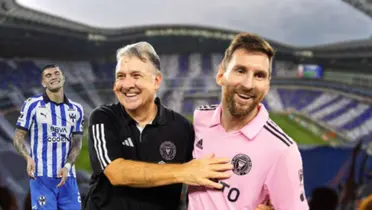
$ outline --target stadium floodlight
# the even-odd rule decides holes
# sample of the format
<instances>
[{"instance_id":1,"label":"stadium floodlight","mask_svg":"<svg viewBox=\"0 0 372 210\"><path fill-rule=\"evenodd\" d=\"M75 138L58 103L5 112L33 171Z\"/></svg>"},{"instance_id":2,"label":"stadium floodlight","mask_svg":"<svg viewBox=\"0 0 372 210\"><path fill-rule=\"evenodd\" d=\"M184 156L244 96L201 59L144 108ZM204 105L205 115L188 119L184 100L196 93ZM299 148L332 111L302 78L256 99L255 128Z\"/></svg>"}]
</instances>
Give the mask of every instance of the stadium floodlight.
<instances>
[{"instance_id":1,"label":"stadium floodlight","mask_svg":"<svg viewBox=\"0 0 372 210\"><path fill-rule=\"evenodd\" d=\"M303 51L297 51L296 50L295 55L299 56L308 57L313 57L313 52L309 50L305 50Z\"/></svg>"},{"instance_id":2,"label":"stadium floodlight","mask_svg":"<svg viewBox=\"0 0 372 210\"><path fill-rule=\"evenodd\" d=\"M107 40L106 36L101 35L97 34L88 34L88 40L97 41L103 41Z\"/></svg>"},{"instance_id":3,"label":"stadium floodlight","mask_svg":"<svg viewBox=\"0 0 372 210\"><path fill-rule=\"evenodd\" d=\"M178 28L166 28L162 29L156 29L146 30L145 35L148 36L194 36L198 37L211 38L225 40L232 40L235 35L235 34L231 33L227 33L219 31L210 30L202 29L179 28Z\"/></svg>"}]
</instances>

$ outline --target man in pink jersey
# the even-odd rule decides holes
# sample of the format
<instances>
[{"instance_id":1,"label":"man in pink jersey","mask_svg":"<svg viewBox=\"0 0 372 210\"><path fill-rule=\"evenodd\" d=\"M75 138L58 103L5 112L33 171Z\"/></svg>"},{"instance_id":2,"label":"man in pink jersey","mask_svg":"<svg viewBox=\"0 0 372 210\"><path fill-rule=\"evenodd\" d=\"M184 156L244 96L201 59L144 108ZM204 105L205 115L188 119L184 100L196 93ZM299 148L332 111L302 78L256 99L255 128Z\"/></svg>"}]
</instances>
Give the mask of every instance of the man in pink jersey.
<instances>
[{"instance_id":1,"label":"man in pink jersey","mask_svg":"<svg viewBox=\"0 0 372 210\"><path fill-rule=\"evenodd\" d=\"M222 101L219 105L203 106L194 111L194 127L196 136L193 154L194 158L199 158L212 153L217 157L229 157L233 166L233 174L230 178L222 180L214 180L225 186L220 190L196 186L189 186L189 210L254 210L269 199L275 210L309 210L304 191L304 187L302 167L302 159L296 143L279 128L269 117L269 113L261 102L269 91L271 75L271 66L274 50L264 39L256 35L243 33L236 36L232 41L226 52L216 77L216 83L222 87Z\"/></svg>"}]
</instances>

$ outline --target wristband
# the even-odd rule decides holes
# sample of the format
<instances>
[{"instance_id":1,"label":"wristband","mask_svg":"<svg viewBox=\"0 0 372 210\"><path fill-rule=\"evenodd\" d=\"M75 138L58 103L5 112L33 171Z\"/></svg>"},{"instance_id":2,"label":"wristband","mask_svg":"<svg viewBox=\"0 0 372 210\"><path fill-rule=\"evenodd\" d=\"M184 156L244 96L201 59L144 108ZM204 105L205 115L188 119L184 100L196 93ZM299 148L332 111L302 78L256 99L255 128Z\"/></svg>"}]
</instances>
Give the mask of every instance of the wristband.
<instances>
[{"instance_id":1,"label":"wristband","mask_svg":"<svg viewBox=\"0 0 372 210\"><path fill-rule=\"evenodd\" d=\"M71 164L70 163L66 163L64 167L65 168L69 169L68 170L69 172L71 168Z\"/></svg>"}]
</instances>

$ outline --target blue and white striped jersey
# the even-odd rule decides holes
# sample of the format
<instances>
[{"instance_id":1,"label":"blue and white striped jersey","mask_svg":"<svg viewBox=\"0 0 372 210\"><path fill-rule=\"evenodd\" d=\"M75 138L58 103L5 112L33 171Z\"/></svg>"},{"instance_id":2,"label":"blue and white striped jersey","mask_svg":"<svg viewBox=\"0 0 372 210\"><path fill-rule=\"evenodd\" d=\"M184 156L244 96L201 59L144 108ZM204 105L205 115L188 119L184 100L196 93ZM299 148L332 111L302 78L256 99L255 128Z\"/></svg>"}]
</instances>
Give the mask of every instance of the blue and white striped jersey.
<instances>
[{"instance_id":1,"label":"blue and white striped jersey","mask_svg":"<svg viewBox=\"0 0 372 210\"><path fill-rule=\"evenodd\" d=\"M17 121L17 128L28 131L31 143L31 149L30 154L35 162L35 176L57 177L58 170L65 165L69 153L72 134L83 134L84 114L83 109L81 105L64 97L64 103L58 104L50 100L46 93L42 95L36 96L28 98L24 103ZM77 177L74 165L69 172L69 176Z\"/></svg>"}]
</instances>

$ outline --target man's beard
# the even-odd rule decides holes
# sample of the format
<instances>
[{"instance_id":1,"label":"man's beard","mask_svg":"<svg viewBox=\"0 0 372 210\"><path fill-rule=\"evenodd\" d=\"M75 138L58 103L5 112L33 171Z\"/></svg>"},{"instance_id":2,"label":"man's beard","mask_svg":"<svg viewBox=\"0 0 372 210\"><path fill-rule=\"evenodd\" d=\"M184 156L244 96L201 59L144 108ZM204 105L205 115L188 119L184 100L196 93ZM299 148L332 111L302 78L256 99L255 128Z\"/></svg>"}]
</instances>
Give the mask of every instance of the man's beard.
<instances>
[{"instance_id":1,"label":"man's beard","mask_svg":"<svg viewBox=\"0 0 372 210\"><path fill-rule=\"evenodd\" d=\"M246 116L251 113L254 109L256 109L260 102L254 90L250 90L243 87L239 87L235 88L230 86L227 86L224 95L225 101L227 105L228 110L232 116L238 118L242 118ZM251 99L252 101L248 107L242 107L238 105L234 98L234 96L238 93L248 95L252 97Z\"/></svg>"}]
</instances>

